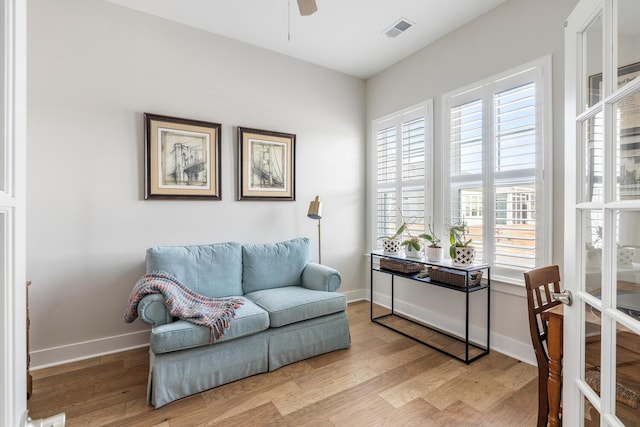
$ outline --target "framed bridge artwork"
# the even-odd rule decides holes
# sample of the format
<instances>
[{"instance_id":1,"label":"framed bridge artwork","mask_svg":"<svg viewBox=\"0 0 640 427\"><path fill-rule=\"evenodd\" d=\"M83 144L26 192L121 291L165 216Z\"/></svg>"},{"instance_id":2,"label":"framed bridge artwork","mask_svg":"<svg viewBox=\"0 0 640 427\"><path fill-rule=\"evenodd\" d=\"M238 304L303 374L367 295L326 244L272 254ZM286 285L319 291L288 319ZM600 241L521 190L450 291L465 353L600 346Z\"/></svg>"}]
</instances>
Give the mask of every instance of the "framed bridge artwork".
<instances>
[{"instance_id":1,"label":"framed bridge artwork","mask_svg":"<svg viewBox=\"0 0 640 427\"><path fill-rule=\"evenodd\" d=\"M159 198L208 199L221 200L220 170L221 124L152 114L144 112L145 130L145 199Z\"/></svg>"},{"instance_id":2,"label":"framed bridge artwork","mask_svg":"<svg viewBox=\"0 0 640 427\"><path fill-rule=\"evenodd\" d=\"M285 133L238 127L238 186L237 196L238 200L295 201L295 149L296 135Z\"/></svg>"}]
</instances>

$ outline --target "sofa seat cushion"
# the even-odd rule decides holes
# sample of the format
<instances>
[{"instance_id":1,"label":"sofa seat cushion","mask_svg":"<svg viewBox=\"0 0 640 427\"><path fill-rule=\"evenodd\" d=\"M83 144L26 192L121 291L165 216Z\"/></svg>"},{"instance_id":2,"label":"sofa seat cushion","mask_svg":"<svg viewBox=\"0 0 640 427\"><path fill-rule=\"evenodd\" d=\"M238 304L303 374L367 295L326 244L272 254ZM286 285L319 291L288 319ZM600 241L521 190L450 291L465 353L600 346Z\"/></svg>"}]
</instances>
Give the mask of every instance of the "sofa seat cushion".
<instances>
[{"instance_id":1,"label":"sofa seat cushion","mask_svg":"<svg viewBox=\"0 0 640 427\"><path fill-rule=\"evenodd\" d=\"M211 331L209 327L197 325L181 320L152 328L150 343L151 350L157 354L181 350L210 344ZM216 342L222 342L253 334L268 329L269 325L269 315L265 310L245 298L245 303L236 310L236 316L230 323L229 330Z\"/></svg>"},{"instance_id":2,"label":"sofa seat cushion","mask_svg":"<svg viewBox=\"0 0 640 427\"><path fill-rule=\"evenodd\" d=\"M279 327L298 322L346 310L346 296L339 293L312 290L299 286L290 286L281 288L269 289L249 293L244 296L251 300L268 312L271 327Z\"/></svg>"}]
</instances>

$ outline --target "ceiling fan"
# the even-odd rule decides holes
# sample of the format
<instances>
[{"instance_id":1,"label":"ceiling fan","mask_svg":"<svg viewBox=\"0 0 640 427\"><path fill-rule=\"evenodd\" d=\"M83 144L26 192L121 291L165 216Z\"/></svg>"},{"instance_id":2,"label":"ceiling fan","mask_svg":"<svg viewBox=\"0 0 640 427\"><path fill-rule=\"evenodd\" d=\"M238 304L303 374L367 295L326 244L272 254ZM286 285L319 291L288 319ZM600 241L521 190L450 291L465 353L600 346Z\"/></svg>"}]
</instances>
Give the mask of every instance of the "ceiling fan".
<instances>
[{"instance_id":1,"label":"ceiling fan","mask_svg":"<svg viewBox=\"0 0 640 427\"><path fill-rule=\"evenodd\" d=\"M301 16L307 16L311 15L317 11L317 7L316 2L315 0L297 0L299 11Z\"/></svg>"}]
</instances>

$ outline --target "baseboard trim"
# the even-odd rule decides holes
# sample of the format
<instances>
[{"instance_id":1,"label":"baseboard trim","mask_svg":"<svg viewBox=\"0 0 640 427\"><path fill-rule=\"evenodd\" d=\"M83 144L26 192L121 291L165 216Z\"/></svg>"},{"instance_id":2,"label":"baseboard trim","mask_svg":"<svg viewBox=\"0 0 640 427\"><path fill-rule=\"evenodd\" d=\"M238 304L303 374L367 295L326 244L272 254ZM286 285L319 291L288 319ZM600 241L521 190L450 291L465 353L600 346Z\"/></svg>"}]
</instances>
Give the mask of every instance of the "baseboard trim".
<instances>
[{"instance_id":1,"label":"baseboard trim","mask_svg":"<svg viewBox=\"0 0 640 427\"><path fill-rule=\"evenodd\" d=\"M142 331L93 340L39 350L34 350L30 352L30 368L32 371L62 364L73 362L148 346L150 329Z\"/></svg>"},{"instance_id":2,"label":"baseboard trim","mask_svg":"<svg viewBox=\"0 0 640 427\"><path fill-rule=\"evenodd\" d=\"M340 292L343 294L347 297L347 301L350 303L364 300L368 299L366 294L365 289L361 289L356 291Z\"/></svg>"}]
</instances>

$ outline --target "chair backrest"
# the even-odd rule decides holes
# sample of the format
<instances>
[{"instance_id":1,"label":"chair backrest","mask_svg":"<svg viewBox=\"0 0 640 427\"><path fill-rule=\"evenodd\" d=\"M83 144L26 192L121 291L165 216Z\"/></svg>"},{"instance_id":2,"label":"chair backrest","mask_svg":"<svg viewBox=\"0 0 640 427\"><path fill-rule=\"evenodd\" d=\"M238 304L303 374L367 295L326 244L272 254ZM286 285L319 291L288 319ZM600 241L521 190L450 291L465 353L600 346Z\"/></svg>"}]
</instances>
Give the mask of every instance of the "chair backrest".
<instances>
[{"instance_id":1,"label":"chair backrest","mask_svg":"<svg viewBox=\"0 0 640 427\"><path fill-rule=\"evenodd\" d=\"M551 265L534 269L524 273L527 297L530 332L539 369L548 370L547 333L547 323L542 318L541 313L555 306L561 304L561 302L553 299L551 293L560 293L560 278L559 267L556 265Z\"/></svg>"}]
</instances>

